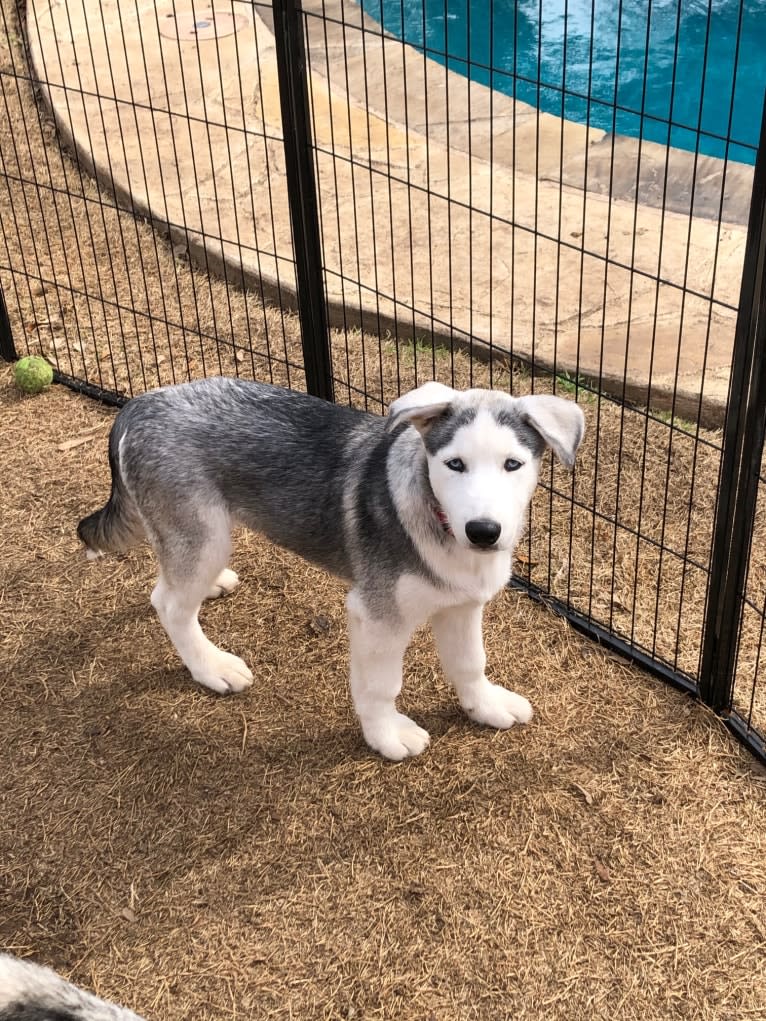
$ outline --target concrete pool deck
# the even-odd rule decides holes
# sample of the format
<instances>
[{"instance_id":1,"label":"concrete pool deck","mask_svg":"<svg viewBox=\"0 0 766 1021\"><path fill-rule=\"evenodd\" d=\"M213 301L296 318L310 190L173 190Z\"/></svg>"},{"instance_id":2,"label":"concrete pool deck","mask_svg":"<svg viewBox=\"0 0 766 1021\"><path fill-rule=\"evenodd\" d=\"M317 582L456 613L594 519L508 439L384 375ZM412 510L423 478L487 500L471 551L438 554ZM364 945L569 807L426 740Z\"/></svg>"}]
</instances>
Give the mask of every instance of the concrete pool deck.
<instances>
[{"instance_id":1,"label":"concrete pool deck","mask_svg":"<svg viewBox=\"0 0 766 1021\"><path fill-rule=\"evenodd\" d=\"M456 75L380 31L351 0L304 0L326 286L333 324L360 323L366 330L388 329L493 345L492 350L602 380L604 388L656 407L674 406L680 414L718 425L725 407L753 168L685 153L560 120ZM294 304L293 254L281 139L281 117L270 6L229 0L193 4L193 15L210 27L193 32L192 3L106 0L27 0L27 28L32 64L61 131L82 162L128 208L150 219L188 247L190 257L232 280Z\"/></svg>"}]
</instances>

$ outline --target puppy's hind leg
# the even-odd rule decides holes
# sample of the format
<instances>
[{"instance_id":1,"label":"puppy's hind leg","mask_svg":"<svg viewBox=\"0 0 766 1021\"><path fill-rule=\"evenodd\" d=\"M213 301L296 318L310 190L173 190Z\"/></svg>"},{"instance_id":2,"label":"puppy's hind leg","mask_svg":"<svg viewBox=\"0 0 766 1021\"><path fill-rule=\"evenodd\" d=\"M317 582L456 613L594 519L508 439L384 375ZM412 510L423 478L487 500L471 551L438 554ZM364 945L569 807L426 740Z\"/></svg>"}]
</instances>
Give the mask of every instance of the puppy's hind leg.
<instances>
[{"instance_id":1,"label":"puppy's hind leg","mask_svg":"<svg viewBox=\"0 0 766 1021\"><path fill-rule=\"evenodd\" d=\"M160 562L161 574L151 596L151 602L175 648L196 682L222 694L241 691L251 685L253 676L246 664L238 657L221 650L206 637L198 621L198 616L203 600L212 594L215 586L235 572L227 572L225 568L230 552L230 535L228 515L221 511L207 516L203 527L196 521L194 530L153 539Z\"/></svg>"}]
</instances>

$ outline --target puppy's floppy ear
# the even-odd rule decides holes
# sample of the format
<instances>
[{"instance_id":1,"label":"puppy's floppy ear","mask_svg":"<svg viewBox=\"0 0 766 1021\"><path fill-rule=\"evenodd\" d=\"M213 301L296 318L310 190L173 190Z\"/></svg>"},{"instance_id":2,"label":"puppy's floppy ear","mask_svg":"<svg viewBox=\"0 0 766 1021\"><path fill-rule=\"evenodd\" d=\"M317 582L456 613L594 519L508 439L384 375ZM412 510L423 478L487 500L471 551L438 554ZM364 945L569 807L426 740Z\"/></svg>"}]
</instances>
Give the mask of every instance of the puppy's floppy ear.
<instances>
[{"instance_id":1,"label":"puppy's floppy ear","mask_svg":"<svg viewBox=\"0 0 766 1021\"><path fill-rule=\"evenodd\" d=\"M456 390L435 381L430 381L400 397L390 404L386 429L389 433L402 423L409 422L422 434L426 433L431 425L449 406L458 394Z\"/></svg>"},{"instance_id":2,"label":"puppy's floppy ear","mask_svg":"<svg viewBox=\"0 0 766 1021\"><path fill-rule=\"evenodd\" d=\"M573 401L550 395L532 395L519 398L517 405L524 421L533 428L551 448L559 461L569 469L573 467L576 454L585 433L585 417L579 406Z\"/></svg>"}]
</instances>

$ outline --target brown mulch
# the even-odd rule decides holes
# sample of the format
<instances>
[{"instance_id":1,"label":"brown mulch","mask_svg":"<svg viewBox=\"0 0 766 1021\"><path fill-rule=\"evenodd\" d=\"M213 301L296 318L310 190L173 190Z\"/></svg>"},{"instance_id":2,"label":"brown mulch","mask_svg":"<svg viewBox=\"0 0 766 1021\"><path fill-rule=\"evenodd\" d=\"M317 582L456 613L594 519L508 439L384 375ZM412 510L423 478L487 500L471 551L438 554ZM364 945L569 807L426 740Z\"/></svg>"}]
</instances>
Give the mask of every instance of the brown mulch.
<instances>
[{"instance_id":1,"label":"brown mulch","mask_svg":"<svg viewBox=\"0 0 766 1021\"><path fill-rule=\"evenodd\" d=\"M0 718L0 946L54 965L75 980L152 1018L625 1018L668 1017L738 1019L766 1012L766 776L709 712L576 635L566 623L517 593L503 593L488 611L486 633L491 672L530 697L538 714L529 727L496 734L466 722L440 675L429 635L418 635L408 657L404 705L432 733L433 745L422 757L397 766L380 760L363 745L349 702L342 585L249 534L239 535L234 562L245 583L232 597L206 606L203 620L212 637L253 664L257 683L244 697L220 699L195 688L177 660L148 603L154 568L147 550L86 563L74 534L75 521L107 494L106 437L113 412L56 386L37 398L20 398L0 369L3 554L0 579L0 650L5 687Z\"/></svg>"}]
</instances>

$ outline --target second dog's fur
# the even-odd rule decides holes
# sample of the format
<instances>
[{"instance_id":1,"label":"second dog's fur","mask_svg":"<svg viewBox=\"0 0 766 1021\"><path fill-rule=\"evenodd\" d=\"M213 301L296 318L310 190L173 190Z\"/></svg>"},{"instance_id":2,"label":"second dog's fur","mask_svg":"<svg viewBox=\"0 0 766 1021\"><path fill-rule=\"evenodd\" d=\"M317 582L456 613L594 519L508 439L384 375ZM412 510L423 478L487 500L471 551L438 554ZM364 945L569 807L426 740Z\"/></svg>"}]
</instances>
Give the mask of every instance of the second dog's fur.
<instances>
[{"instance_id":1,"label":"second dog's fur","mask_svg":"<svg viewBox=\"0 0 766 1021\"><path fill-rule=\"evenodd\" d=\"M0 953L0 1021L144 1021L139 1016L129 1010L104 1001L74 986L49 969L35 963Z\"/></svg>"}]
</instances>

